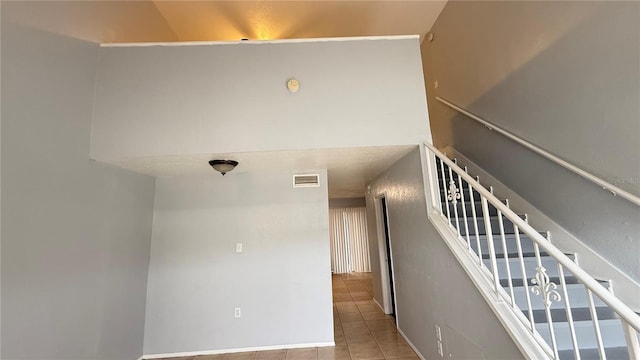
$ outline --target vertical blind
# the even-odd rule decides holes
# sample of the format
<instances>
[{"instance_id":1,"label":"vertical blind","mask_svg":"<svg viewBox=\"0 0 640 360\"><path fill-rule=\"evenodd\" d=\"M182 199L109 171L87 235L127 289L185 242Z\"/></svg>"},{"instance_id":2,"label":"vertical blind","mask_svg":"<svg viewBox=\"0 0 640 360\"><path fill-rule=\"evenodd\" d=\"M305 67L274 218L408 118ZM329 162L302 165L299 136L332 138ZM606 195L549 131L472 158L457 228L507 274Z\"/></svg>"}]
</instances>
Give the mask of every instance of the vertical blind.
<instances>
[{"instance_id":1,"label":"vertical blind","mask_svg":"<svg viewBox=\"0 0 640 360\"><path fill-rule=\"evenodd\" d=\"M365 208L334 208L329 210L329 219L331 250L331 264L333 273L364 272L371 272L370 265L368 240Z\"/></svg>"}]
</instances>

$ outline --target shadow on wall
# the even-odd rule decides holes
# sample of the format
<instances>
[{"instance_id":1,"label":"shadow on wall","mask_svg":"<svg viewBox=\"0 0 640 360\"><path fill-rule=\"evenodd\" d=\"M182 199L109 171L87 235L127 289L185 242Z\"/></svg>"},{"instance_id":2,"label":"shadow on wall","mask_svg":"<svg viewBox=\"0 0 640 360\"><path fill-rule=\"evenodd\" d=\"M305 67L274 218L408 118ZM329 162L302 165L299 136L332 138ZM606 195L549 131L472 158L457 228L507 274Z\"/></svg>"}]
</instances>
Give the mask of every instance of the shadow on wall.
<instances>
[{"instance_id":1,"label":"shadow on wall","mask_svg":"<svg viewBox=\"0 0 640 360\"><path fill-rule=\"evenodd\" d=\"M436 140L442 135L445 141L436 141L437 147L451 142L455 148L493 175L634 279L640 282L640 264L636 261L640 248L640 213L637 207L602 190L593 184L542 158L508 139L487 130L482 126L438 103L434 95L441 96L632 193L640 194L640 124L637 120L640 116L637 100L640 95L640 35L639 3L605 2L481 2L450 2L434 27L435 41L422 46L432 70L427 76L431 118ZM439 80L439 89L432 89L435 79Z\"/></svg>"},{"instance_id":2,"label":"shadow on wall","mask_svg":"<svg viewBox=\"0 0 640 360\"><path fill-rule=\"evenodd\" d=\"M433 27L434 41L425 40L421 47L428 100L432 105L429 110L433 132L437 135L434 140L436 147L443 148L452 144L451 122L458 113L439 104L435 97L454 92L459 105L464 107L471 104L494 87L506 80L515 72L550 47L566 34L574 31L598 12L598 6L573 6L570 12L562 12L562 21L544 20L532 15L545 10L542 5L531 2L486 2L473 3L461 2L449 2ZM518 51L511 48L514 37L523 37L529 41L517 41ZM478 13L485 15L478 21ZM514 13L522 15L514 18ZM528 36L535 32L538 36Z\"/></svg>"}]
</instances>

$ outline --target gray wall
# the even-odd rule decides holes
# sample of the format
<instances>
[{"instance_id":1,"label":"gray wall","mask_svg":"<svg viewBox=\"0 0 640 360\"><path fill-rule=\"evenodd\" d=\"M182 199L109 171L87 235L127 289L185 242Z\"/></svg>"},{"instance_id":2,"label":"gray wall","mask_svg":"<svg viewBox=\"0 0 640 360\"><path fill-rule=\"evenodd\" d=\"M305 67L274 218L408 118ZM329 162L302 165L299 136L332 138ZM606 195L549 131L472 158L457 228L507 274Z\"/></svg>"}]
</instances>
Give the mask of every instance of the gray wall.
<instances>
[{"instance_id":1,"label":"gray wall","mask_svg":"<svg viewBox=\"0 0 640 360\"><path fill-rule=\"evenodd\" d=\"M428 219L426 209L424 187L419 150L416 149L395 164L373 182L367 196L367 212L375 299L382 305L380 278L379 242L384 240L377 237L375 209L375 197L386 192L391 243L393 256L398 325L426 359L440 358L437 352L435 333L435 324L441 326L446 353L457 359L515 359L523 357L474 285Z\"/></svg>"},{"instance_id":2,"label":"gray wall","mask_svg":"<svg viewBox=\"0 0 640 360\"><path fill-rule=\"evenodd\" d=\"M96 98L92 132L92 157L106 162L138 157L201 154L415 144L430 138L418 37L410 38L288 42L257 42L179 46L133 46L101 48L97 79ZM293 76L300 81L300 91L294 94L288 92L285 83Z\"/></svg>"},{"instance_id":3,"label":"gray wall","mask_svg":"<svg viewBox=\"0 0 640 360\"><path fill-rule=\"evenodd\" d=\"M361 207L366 207L366 201L364 197L360 198L333 198L329 199L329 208L340 208Z\"/></svg>"},{"instance_id":4,"label":"gray wall","mask_svg":"<svg viewBox=\"0 0 640 360\"><path fill-rule=\"evenodd\" d=\"M144 354L158 354L199 351L218 351L229 349L333 342L330 253L329 244L326 170L313 170L321 175L319 188L292 188L291 179L293 171L273 171L230 173L223 177L214 172L204 176L157 177L147 303ZM234 318L235 307L242 308L242 318ZM243 253L235 253L236 243L243 243Z\"/></svg>"},{"instance_id":5,"label":"gray wall","mask_svg":"<svg viewBox=\"0 0 640 360\"><path fill-rule=\"evenodd\" d=\"M137 359L142 352L145 298L154 191L154 179L93 162L88 159L93 93L98 49L97 45L20 27L2 18L2 159L2 245L1 274L2 308L2 359Z\"/></svg>"},{"instance_id":6,"label":"gray wall","mask_svg":"<svg viewBox=\"0 0 640 360\"><path fill-rule=\"evenodd\" d=\"M451 145L504 183L635 280L640 282L640 210L635 206L574 175L440 104L433 97L441 96L517 135L635 194L640 194L640 45L640 2L528 2L479 2L453 1L448 3L432 29L435 35L434 42L425 41L422 46L430 115L435 144L440 147Z\"/></svg>"}]
</instances>

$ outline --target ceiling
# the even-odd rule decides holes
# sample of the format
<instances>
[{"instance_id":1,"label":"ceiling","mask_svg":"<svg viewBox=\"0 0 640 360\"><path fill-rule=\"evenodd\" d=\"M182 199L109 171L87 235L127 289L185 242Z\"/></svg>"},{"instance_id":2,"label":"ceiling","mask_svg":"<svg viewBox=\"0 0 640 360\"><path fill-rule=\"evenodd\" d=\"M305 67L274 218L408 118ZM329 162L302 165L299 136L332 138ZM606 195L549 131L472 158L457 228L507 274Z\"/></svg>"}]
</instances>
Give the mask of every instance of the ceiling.
<instances>
[{"instance_id":1,"label":"ceiling","mask_svg":"<svg viewBox=\"0 0 640 360\"><path fill-rule=\"evenodd\" d=\"M447 1L336 1L332 0L314 1L93 1L10 1L2 0L3 13L15 20L49 31L98 43L129 42L214 41L235 41L245 38L256 40L358 36L372 36L417 34L424 38Z\"/></svg>"},{"instance_id":2,"label":"ceiling","mask_svg":"<svg viewBox=\"0 0 640 360\"><path fill-rule=\"evenodd\" d=\"M259 40L396 35L418 34L423 39L444 7L446 1L245 1L3 1L2 6L2 18L50 32L97 43L138 42L217 41ZM233 172L256 171L269 168L294 169L328 168L330 198L363 196L366 184L416 146L384 147L227 154L208 154L177 158L167 157L151 159L139 159L122 162L117 165L136 171L157 176L184 174L211 173L207 161L213 157L237 159L241 165Z\"/></svg>"},{"instance_id":3,"label":"ceiling","mask_svg":"<svg viewBox=\"0 0 640 360\"><path fill-rule=\"evenodd\" d=\"M365 187L369 182L406 154L417 147L416 145L403 145L401 146L389 146L319 149L299 151L253 152L242 153L182 155L173 157L139 158L113 163L119 166L133 171L154 176L174 176L188 174L209 174L213 176L220 176L209 166L208 161L214 159L233 159L240 163L228 176L241 173L280 170L292 170L302 172L318 169L327 169L328 174L329 198L347 198L364 196Z\"/></svg>"}]
</instances>

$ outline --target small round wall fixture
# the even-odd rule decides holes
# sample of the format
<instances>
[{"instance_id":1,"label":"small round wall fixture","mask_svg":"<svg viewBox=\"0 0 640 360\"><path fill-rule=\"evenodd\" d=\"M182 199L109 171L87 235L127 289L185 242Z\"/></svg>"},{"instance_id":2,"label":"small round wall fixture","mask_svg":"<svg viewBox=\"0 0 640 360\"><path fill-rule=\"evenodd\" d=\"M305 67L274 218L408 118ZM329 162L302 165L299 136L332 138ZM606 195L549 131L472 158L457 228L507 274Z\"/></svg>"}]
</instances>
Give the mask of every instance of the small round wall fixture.
<instances>
[{"instance_id":1,"label":"small round wall fixture","mask_svg":"<svg viewBox=\"0 0 640 360\"><path fill-rule=\"evenodd\" d=\"M294 78L292 78L287 81L287 87L289 91L289 92L294 93L298 92L300 87L300 84L298 80Z\"/></svg>"},{"instance_id":2,"label":"small round wall fixture","mask_svg":"<svg viewBox=\"0 0 640 360\"><path fill-rule=\"evenodd\" d=\"M210 159L209 164L215 170L219 172L224 176L226 173L232 171L238 164L238 162L233 160L211 160Z\"/></svg>"}]
</instances>

